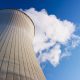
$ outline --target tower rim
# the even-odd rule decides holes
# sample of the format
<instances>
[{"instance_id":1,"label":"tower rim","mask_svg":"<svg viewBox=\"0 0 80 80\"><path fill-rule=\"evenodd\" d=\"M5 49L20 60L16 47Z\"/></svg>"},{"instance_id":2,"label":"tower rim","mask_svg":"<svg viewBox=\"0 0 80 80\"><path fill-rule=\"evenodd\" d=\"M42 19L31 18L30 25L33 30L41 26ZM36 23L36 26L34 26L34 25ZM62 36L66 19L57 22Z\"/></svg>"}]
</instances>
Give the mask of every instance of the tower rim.
<instances>
[{"instance_id":1,"label":"tower rim","mask_svg":"<svg viewBox=\"0 0 80 80\"><path fill-rule=\"evenodd\" d=\"M34 37L35 35L35 26L33 21L29 15L18 9L12 9L6 8L8 9L4 8L6 9L0 9L0 11L3 10L8 10L17 11L23 14L27 17L29 18L32 23L34 27Z\"/></svg>"}]
</instances>

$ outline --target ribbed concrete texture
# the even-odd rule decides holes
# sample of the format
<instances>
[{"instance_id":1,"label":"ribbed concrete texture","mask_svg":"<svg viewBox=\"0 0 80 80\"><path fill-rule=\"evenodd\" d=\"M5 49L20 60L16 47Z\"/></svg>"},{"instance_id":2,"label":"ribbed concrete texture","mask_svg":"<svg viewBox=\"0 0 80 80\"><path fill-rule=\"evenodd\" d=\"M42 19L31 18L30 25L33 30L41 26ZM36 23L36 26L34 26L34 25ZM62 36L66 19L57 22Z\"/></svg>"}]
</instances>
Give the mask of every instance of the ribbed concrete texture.
<instances>
[{"instance_id":1,"label":"ribbed concrete texture","mask_svg":"<svg viewBox=\"0 0 80 80\"><path fill-rule=\"evenodd\" d=\"M38 63L33 49L32 42L32 41L34 37L34 26L30 18L22 12L17 10L6 9L4 10L0 10L0 80L45 80L44 74L43 73Z\"/></svg>"}]
</instances>

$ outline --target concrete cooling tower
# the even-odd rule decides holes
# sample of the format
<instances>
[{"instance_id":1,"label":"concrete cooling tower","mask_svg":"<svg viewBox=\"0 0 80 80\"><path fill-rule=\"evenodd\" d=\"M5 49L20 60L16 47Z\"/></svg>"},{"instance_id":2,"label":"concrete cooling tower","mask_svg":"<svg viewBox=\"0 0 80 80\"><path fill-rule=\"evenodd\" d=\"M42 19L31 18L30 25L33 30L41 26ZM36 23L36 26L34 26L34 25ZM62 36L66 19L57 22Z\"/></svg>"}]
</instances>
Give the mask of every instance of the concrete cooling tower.
<instances>
[{"instance_id":1,"label":"concrete cooling tower","mask_svg":"<svg viewBox=\"0 0 80 80\"><path fill-rule=\"evenodd\" d=\"M4 9L5 10L0 10L0 80L46 80L42 71L38 63L33 49L32 42L32 41L34 37L34 25L32 21L27 15L22 12L18 10Z\"/></svg>"}]
</instances>

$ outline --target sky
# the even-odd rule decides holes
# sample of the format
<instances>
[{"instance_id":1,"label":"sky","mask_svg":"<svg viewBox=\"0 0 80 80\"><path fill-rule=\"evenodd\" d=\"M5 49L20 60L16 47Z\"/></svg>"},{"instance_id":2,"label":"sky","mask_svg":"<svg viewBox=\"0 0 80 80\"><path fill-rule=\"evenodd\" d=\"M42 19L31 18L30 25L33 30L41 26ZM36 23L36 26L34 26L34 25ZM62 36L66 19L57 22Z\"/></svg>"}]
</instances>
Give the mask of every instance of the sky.
<instances>
[{"instance_id":1,"label":"sky","mask_svg":"<svg viewBox=\"0 0 80 80\"><path fill-rule=\"evenodd\" d=\"M38 32L38 36L37 34L34 41L34 49L36 53L37 57L39 61L45 76L47 80L80 80L80 43L80 23L80 0L6 0L1 0L0 3L0 9L8 8L19 9L20 9L30 16L34 23L35 23L36 31L36 35ZM40 44L38 47L37 42L41 42L41 43L43 46L43 48ZM59 35L58 33L59 31ZM41 37L38 37L39 36ZM39 48L36 48L37 47Z\"/></svg>"}]
</instances>

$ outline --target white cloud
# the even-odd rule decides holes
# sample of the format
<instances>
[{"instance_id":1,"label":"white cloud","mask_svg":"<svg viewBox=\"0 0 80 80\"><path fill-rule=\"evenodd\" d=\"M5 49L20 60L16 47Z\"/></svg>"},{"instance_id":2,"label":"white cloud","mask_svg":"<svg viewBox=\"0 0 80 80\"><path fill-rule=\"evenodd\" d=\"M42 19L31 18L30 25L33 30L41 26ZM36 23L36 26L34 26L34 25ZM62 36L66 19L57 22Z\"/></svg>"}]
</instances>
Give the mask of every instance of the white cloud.
<instances>
[{"instance_id":1,"label":"white cloud","mask_svg":"<svg viewBox=\"0 0 80 80\"><path fill-rule=\"evenodd\" d=\"M70 55L66 53L68 51L63 50L65 51L63 55L62 52L63 54L61 47L63 44L65 48L64 48L65 50L69 41L70 41L73 43L71 44L73 47L77 47L75 46L80 42L80 38L75 35L77 37L72 36L74 35L75 27L76 27L75 24L67 20L63 20L63 21L59 19L54 15L48 15L48 14L45 9L41 10L42 11L37 11L33 8L29 8L31 9L25 10L23 11L30 16L33 21L35 25L35 36L34 41L33 43L35 52L38 54L38 59L40 63L42 62L49 61L52 65L57 66L62 58ZM72 37L74 39L76 38L77 41L74 40L73 42Z\"/></svg>"},{"instance_id":2,"label":"white cloud","mask_svg":"<svg viewBox=\"0 0 80 80\"><path fill-rule=\"evenodd\" d=\"M72 47L74 48L80 44L80 36L76 35L72 35Z\"/></svg>"},{"instance_id":3,"label":"white cloud","mask_svg":"<svg viewBox=\"0 0 80 80\"><path fill-rule=\"evenodd\" d=\"M61 53L60 45L56 45L51 51L51 52L47 54L43 54L41 57L41 59L42 61L40 62L48 61L46 60L50 61L51 64L55 66L59 64ZM40 61L40 60L39 59L39 61Z\"/></svg>"}]
</instances>

